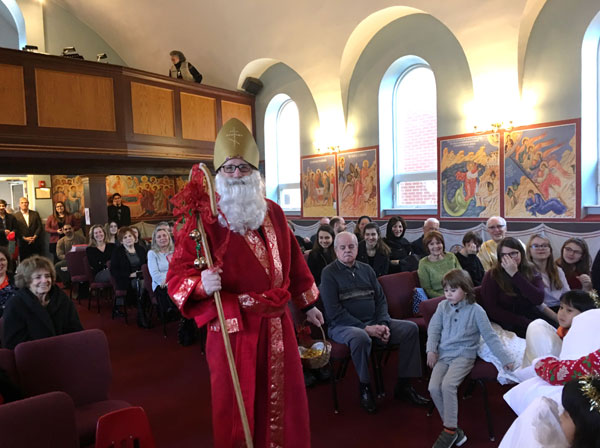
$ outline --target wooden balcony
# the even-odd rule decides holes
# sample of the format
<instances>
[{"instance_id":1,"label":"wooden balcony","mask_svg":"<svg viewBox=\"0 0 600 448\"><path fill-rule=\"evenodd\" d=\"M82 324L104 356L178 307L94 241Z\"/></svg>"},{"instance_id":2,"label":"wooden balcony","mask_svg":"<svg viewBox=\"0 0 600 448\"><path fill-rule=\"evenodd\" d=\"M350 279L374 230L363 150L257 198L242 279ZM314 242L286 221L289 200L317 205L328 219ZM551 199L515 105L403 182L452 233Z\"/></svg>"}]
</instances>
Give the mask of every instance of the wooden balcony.
<instances>
[{"instance_id":1,"label":"wooden balcony","mask_svg":"<svg viewBox=\"0 0 600 448\"><path fill-rule=\"evenodd\" d=\"M112 173L124 172L133 173L149 166L168 171L169 167L189 166L190 162L202 160L211 161L216 134L224 122L233 117L241 119L250 129L254 130L254 97L248 94L177 80L164 76L125 67L0 48L0 171L5 173L22 172L46 172L60 168L60 173L100 172L110 169Z\"/></svg>"}]
</instances>

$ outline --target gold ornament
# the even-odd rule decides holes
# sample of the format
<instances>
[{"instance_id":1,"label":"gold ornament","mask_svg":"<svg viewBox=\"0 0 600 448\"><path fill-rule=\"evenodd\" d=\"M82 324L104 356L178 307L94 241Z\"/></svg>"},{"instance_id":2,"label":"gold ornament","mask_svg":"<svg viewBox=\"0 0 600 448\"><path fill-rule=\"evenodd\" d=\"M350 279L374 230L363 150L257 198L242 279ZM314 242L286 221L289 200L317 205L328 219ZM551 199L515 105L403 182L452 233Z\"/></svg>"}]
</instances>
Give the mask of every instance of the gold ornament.
<instances>
[{"instance_id":1,"label":"gold ornament","mask_svg":"<svg viewBox=\"0 0 600 448\"><path fill-rule=\"evenodd\" d=\"M194 229L189 233L189 237L196 242L201 240L201 234L199 230L198 229Z\"/></svg>"},{"instance_id":2,"label":"gold ornament","mask_svg":"<svg viewBox=\"0 0 600 448\"><path fill-rule=\"evenodd\" d=\"M578 382L579 382L580 388L584 395L590 402L590 412L594 410L600 412L600 391L593 385L593 381L600 377L592 375L586 375L588 376L581 377Z\"/></svg>"},{"instance_id":3,"label":"gold ornament","mask_svg":"<svg viewBox=\"0 0 600 448\"><path fill-rule=\"evenodd\" d=\"M194 260L194 267L199 270L202 270L206 268L207 267L207 263L205 258L203 257L199 257Z\"/></svg>"},{"instance_id":4,"label":"gold ornament","mask_svg":"<svg viewBox=\"0 0 600 448\"><path fill-rule=\"evenodd\" d=\"M595 289L593 289L587 294L589 294L593 301L596 307L596 308L600 308L600 299L598 293Z\"/></svg>"},{"instance_id":5,"label":"gold ornament","mask_svg":"<svg viewBox=\"0 0 600 448\"><path fill-rule=\"evenodd\" d=\"M234 158L241 158L257 169L259 165L259 150L252 134L244 124L236 118L232 118L223 125L216 138L214 149L214 167L217 171L227 160Z\"/></svg>"}]
</instances>

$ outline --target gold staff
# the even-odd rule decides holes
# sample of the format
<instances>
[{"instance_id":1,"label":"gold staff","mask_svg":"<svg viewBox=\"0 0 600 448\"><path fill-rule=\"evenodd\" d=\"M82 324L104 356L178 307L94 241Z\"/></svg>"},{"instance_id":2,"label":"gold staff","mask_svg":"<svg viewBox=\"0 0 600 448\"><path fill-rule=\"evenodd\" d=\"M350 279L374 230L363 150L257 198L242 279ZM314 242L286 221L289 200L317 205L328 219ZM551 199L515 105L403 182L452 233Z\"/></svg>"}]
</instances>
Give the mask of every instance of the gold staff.
<instances>
[{"instance_id":1,"label":"gold staff","mask_svg":"<svg viewBox=\"0 0 600 448\"><path fill-rule=\"evenodd\" d=\"M218 314L218 318L220 326L235 394L245 438L247 448L253 448L253 442L245 408L240 384L230 340L227 330L220 292L216 291L213 295ZM213 216L217 216L217 207L213 179L209 169L205 164L199 163L199 169L203 172L210 200L211 212ZM204 256L206 265L210 270L214 265L202 221L200 213L197 219L197 230L199 234L194 233L196 237L192 236L195 239L199 236L204 250Z\"/></svg>"}]
</instances>

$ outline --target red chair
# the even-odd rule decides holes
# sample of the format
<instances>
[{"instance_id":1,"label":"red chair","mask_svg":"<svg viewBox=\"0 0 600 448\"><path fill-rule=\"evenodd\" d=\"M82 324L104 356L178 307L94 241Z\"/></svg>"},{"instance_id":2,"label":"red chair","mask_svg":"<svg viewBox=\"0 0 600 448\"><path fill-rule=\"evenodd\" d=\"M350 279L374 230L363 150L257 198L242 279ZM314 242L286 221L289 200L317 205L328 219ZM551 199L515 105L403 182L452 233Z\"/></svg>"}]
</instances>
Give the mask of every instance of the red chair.
<instances>
[{"instance_id":1,"label":"red chair","mask_svg":"<svg viewBox=\"0 0 600 448\"><path fill-rule=\"evenodd\" d=\"M130 406L126 401L110 399L108 394L112 378L111 366L107 338L101 330L94 329L22 343L16 346L14 353L21 389L26 396L33 396L55 391L67 392L75 404L75 414L77 430L81 446L87 446L94 442L97 421L99 417L107 413Z\"/></svg>"},{"instance_id":2,"label":"red chair","mask_svg":"<svg viewBox=\"0 0 600 448\"><path fill-rule=\"evenodd\" d=\"M139 407L130 407L109 413L100 417L97 423L95 448L110 448L114 447L127 448L155 448L155 444L147 416L143 408Z\"/></svg>"},{"instance_id":3,"label":"red chair","mask_svg":"<svg viewBox=\"0 0 600 448\"><path fill-rule=\"evenodd\" d=\"M89 281L87 267L87 256L85 251L74 251L72 252L68 252L65 257L67 262L67 266L72 284L70 292L70 297L72 300L73 290L73 285L78 284L78 302L81 303L81 284L87 283Z\"/></svg>"},{"instance_id":4,"label":"red chair","mask_svg":"<svg viewBox=\"0 0 600 448\"><path fill-rule=\"evenodd\" d=\"M378 278L379 283L382 287L388 303L388 311L391 317L395 319L407 320L415 322L419 327L420 331L426 331L426 324L422 317L418 316L413 313L413 296L414 288L419 286L419 279L416 271L404 272L386 275Z\"/></svg>"},{"instance_id":5,"label":"red chair","mask_svg":"<svg viewBox=\"0 0 600 448\"><path fill-rule=\"evenodd\" d=\"M123 316L125 320L126 324L128 324L127 296L127 290L120 290L117 285L116 280L111 272L110 278L110 282L113 290L113 303L112 314L111 318L114 319L117 315L119 303L123 308ZM110 271L110 260L107 264L107 267Z\"/></svg>"},{"instance_id":6,"label":"red chair","mask_svg":"<svg viewBox=\"0 0 600 448\"><path fill-rule=\"evenodd\" d=\"M337 392L337 383L345 376L349 363L351 359L349 347L347 345L338 343L330 339L328 339L332 346L329 362L327 366L331 374L332 394L335 414L339 414L339 402ZM305 317L301 311L297 309L295 305L290 301L288 305L291 313L292 319L296 328L297 328L305 324ZM317 340L322 338L321 332L315 329L313 337ZM327 333L326 328L324 328L326 335ZM337 364L337 369L335 368Z\"/></svg>"},{"instance_id":7,"label":"red chair","mask_svg":"<svg viewBox=\"0 0 600 448\"><path fill-rule=\"evenodd\" d=\"M72 399L63 392L50 392L48 393L9 403L0 406L0 446L5 447L34 448L46 447L79 448L79 443L75 417L75 407Z\"/></svg>"},{"instance_id":8,"label":"red chair","mask_svg":"<svg viewBox=\"0 0 600 448\"><path fill-rule=\"evenodd\" d=\"M473 367L466 380L470 380L463 395L463 399L469 398L476 384L480 385L483 391L484 411L485 411L489 437L491 441L495 441L495 437L493 425L493 421L490 409L486 383L489 381L496 381L498 372L494 365L479 358L477 358ZM435 312L439 303L445 298L443 297L438 297L421 302L419 309L423 316L428 326L431 318ZM477 302L480 303L481 288L476 286L475 290ZM428 415L433 414L433 407L429 407Z\"/></svg>"},{"instance_id":9,"label":"red chair","mask_svg":"<svg viewBox=\"0 0 600 448\"><path fill-rule=\"evenodd\" d=\"M142 267L144 289L145 289L148 295L153 308L157 310L157 315L159 316L163 325L163 334L166 339L167 335L167 317L166 310L162 309L152 288L152 279L149 270L148 265L145 263Z\"/></svg>"},{"instance_id":10,"label":"red chair","mask_svg":"<svg viewBox=\"0 0 600 448\"><path fill-rule=\"evenodd\" d=\"M97 303L97 308L99 314L100 312L100 299L107 291L109 300L112 296L112 286L110 282L96 282L94 273L89 265L87 254L84 258L84 262L88 280L90 293L89 298L88 306L88 310L91 309L91 304L94 296L96 297Z\"/></svg>"}]
</instances>

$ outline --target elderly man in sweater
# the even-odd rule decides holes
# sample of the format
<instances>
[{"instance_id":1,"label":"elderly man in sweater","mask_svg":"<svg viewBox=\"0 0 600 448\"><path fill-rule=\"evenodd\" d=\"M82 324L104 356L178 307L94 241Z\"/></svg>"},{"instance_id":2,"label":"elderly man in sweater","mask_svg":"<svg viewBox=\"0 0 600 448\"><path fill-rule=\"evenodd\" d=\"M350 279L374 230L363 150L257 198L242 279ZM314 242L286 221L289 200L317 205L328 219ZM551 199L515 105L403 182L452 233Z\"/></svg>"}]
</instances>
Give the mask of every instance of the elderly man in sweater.
<instances>
[{"instance_id":1,"label":"elderly man in sweater","mask_svg":"<svg viewBox=\"0 0 600 448\"><path fill-rule=\"evenodd\" d=\"M398 347L398 379L395 391L395 398L405 398L415 404L425 405L430 401L417 394L408 379L421 376L421 362L418 327L412 322L393 319L389 316L386 298L373 270L369 265L357 261L358 243L355 235L348 232L341 232L336 236L334 244L337 260L326 267L322 273L320 292L329 326L329 334L334 341L348 345L360 382L360 404L369 413L376 413L376 407L370 387L369 358L373 344L381 346L393 345Z\"/></svg>"}]
</instances>

